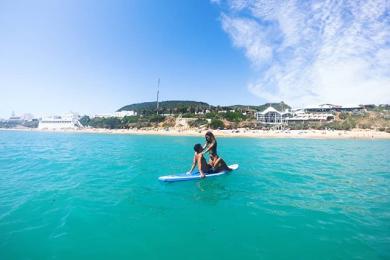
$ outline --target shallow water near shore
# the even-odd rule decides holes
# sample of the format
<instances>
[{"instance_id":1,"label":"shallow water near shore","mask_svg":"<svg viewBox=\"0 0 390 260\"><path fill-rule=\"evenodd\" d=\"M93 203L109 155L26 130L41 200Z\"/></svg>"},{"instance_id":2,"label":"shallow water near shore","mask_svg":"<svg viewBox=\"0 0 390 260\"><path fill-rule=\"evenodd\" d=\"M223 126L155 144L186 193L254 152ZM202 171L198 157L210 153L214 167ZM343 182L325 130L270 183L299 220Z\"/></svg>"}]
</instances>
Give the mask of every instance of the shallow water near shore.
<instances>
[{"instance_id":1,"label":"shallow water near shore","mask_svg":"<svg viewBox=\"0 0 390 260\"><path fill-rule=\"evenodd\" d=\"M218 152L227 162L240 164L240 168L229 175L197 181L166 184L156 180L162 175L184 172L191 166L193 144L204 140L199 137L179 137L28 132L0 131L0 259L233 259L352 259L390 259L390 141L348 140L279 139L218 138Z\"/></svg>"}]
</instances>

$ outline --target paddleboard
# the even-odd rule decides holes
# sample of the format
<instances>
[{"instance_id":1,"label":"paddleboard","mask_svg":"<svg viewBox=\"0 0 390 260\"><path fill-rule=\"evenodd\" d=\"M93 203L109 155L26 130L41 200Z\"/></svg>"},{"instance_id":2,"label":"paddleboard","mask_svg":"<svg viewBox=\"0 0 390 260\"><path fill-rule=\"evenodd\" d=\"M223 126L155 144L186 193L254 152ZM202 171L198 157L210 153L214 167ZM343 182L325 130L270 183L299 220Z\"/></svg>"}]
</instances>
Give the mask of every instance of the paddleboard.
<instances>
[{"instance_id":1,"label":"paddleboard","mask_svg":"<svg viewBox=\"0 0 390 260\"><path fill-rule=\"evenodd\" d=\"M175 175L170 175L158 177L160 181L169 182L188 181L192 180L196 180L201 179L199 172L194 172L191 174L186 174L186 173ZM205 178L215 177L223 175L233 171L223 171L216 173L208 174L207 173ZM234 164L227 167L232 168L230 169L234 170L238 169L239 165L238 164Z\"/></svg>"}]
</instances>

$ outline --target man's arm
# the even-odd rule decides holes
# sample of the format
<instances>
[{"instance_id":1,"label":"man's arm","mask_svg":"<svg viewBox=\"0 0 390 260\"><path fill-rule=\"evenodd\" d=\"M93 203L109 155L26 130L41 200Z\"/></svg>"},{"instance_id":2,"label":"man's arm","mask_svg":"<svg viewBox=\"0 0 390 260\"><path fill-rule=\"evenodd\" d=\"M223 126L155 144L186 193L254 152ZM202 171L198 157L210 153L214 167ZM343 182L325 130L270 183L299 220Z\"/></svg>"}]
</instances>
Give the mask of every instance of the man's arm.
<instances>
[{"instance_id":1,"label":"man's arm","mask_svg":"<svg viewBox=\"0 0 390 260\"><path fill-rule=\"evenodd\" d=\"M199 172L202 179L203 177L204 179L205 175L202 169L202 161L201 163L202 159L201 161L202 156L198 156L197 161Z\"/></svg>"},{"instance_id":2,"label":"man's arm","mask_svg":"<svg viewBox=\"0 0 390 260\"><path fill-rule=\"evenodd\" d=\"M194 155L193 162L191 168L187 173L188 174L192 174L190 173L194 170L196 163L196 155Z\"/></svg>"}]
</instances>

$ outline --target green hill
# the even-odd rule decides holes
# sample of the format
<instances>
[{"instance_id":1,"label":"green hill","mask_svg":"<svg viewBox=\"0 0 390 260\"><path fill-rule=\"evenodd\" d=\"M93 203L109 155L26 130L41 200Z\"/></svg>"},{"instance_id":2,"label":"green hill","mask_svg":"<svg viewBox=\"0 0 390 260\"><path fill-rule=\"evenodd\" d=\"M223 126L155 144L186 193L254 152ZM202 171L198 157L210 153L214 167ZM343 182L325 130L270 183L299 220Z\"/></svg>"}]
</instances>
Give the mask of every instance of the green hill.
<instances>
[{"instance_id":1,"label":"green hill","mask_svg":"<svg viewBox=\"0 0 390 260\"><path fill-rule=\"evenodd\" d=\"M276 110L280 111L284 111L291 108L290 106L283 102L279 102L281 103L264 103L266 104L255 106L257 105L235 105L227 107L227 108L232 109L238 110L238 111L251 109L249 110L263 111L270 106L274 107Z\"/></svg>"},{"instance_id":2,"label":"green hill","mask_svg":"<svg viewBox=\"0 0 390 260\"><path fill-rule=\"evenodd\" d=\"M250 109L258 111L262 111L271 105L276 109L280 111L284 111L286 109L291 107L283 102L277 103L267 103L259 106L253 105L244 105L222 106L213 106L208 104L204 102L190 101L184 101L175 100L171 101L164 101L160 102L159 107L160 112L187 112L199 110L204 110L208 109L213 110L230 110L228 109L243 110ZM116 111L135 111L139 113L152 112L156 111L156 101L150 102L137 103L124 106Z\"/></svg>"},{"instance_id":3,"label":"green hill","mask_svg":"<svg viewBox=\"0 0 390 260\"><path fill-rule=\"evenodd\" d=\"M182 101L174 100L172 101L163 101L159 103L159 110L163 112L164 111L178 111L190 109L195 109L201 110L208 109L212 106L204 102L190 101ZM137 103L125 106L117 110L120 111L132 111L143 112L150 111L148 112L156 111L156 103L155 101L153 102L149 102Z\"/></svg>"}]
</instances>

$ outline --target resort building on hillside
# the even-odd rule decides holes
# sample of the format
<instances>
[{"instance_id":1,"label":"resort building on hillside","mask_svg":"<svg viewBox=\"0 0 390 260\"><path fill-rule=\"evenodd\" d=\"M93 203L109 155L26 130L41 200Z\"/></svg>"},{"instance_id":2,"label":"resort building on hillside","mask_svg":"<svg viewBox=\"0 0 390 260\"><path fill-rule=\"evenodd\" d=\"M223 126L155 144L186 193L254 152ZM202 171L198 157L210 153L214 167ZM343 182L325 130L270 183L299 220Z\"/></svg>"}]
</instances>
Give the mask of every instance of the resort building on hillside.
<instances>
[{"instance_id":1,"label":"resort building on hillside","mask_svg":"<svg viewBox=\"0 0 390 260\"><path fill-rule=\"evenodd\" d=\"M61 116L55 116L43 117L39 122L38 129L58 130L65 129L77 129L83 127L79 121L79 116L76 114L71 113Z\"/></svg>"}]
</instances>

